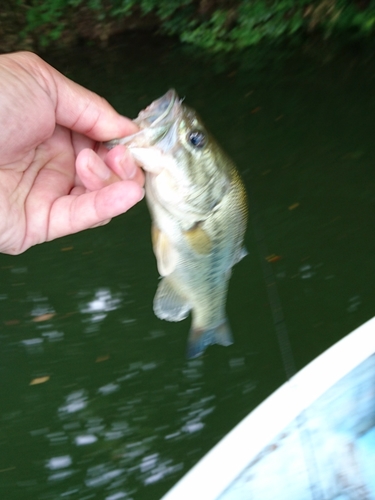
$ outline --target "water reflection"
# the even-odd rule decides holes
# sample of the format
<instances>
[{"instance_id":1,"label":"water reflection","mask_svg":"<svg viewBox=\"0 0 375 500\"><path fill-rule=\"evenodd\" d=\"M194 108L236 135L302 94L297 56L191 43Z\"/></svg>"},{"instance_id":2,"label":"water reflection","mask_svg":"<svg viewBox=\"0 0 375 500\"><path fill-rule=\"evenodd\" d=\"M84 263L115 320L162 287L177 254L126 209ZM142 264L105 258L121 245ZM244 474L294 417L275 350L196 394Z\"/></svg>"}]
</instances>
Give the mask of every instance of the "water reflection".
<instances>
[{"instance_id":1,"label":"water reflection","mask_svg":"<svg viewBox=\"0 0 375 500\"><path fill-rule=\"evenodd\" d=\"M17 316L22 319L13 324L16 346L13 353L18 362L17 369L23 369L28 380L14 394L8 411L3 410L0 419L13 437L22 423L28 436L25 441L31 454L23 463L18 456L2 457L3 470L16 470L21 479L13 496L47 499L64 498L140 498L144 488L153 488L177 477L189 468L202 453L201 437L210 427L209 422L223 411L217 392L211 385L211 375L207 373L207 359L185 360L186 323L178 326L182 334L176 336L174 325L169 326L155 319L149 303L147 307L151 321L146 322L136 308L137 302L133 287L101 285L92 288L82 287L73 292L61 285L58 293L69 295L69 308L62 309L52 291L30 291L17 303ZM246 355L225 356L224 373L233 373L232 389L249 395L257 385L248 376ZM166 342L180 343L179 355L165 352ZM128 345L134 345L138 340L142 349L128 349ZM12 440L4 436L8 447L12 447ZM186 455L174 450L187 449ZM194 442L194 449L189 452L190 442ZM21 350L25 357L20 364Z\"/></svg>"},{"instance_id":2,"label":"water reflection","mask_svg":"<svg viewBox=\"0 0 375 500\"><path fill-rule=\"evenodd\" d=\"M156 441L162 439L166 440L181 439L185 435L197 432L204 428L204 418L214 411L215 407L213 403L215 396L202 397L195 401L195 393L201 389L197 385L197 380L202 378L203 361L190 361L183 370L183 378L192 381L194 386L177 395L180 401L185 399L185 405L180 409L179 423L167 422L154 430L154 434L139 440L133 438L142 434L143 425L147 423L148 417L137 410L144 401L142 396L137 398L126 398L126 383L157 368L157 363L132 363L125 372L116 380L98 388L96 394L100 397L107 397L116 393L118 400L116 420L100 417L100 408L105 408L106 404L94 399L90 401L86 390L75 391L66 396L64 404L58 409L60 419L64 422L64 432L54 434L53 439L63 439L70 433L69 440L77 446L90 445L90 454L102 453L108 441L111 445L110 455L112 463L106 463L87 467L84 482L87 488L115 487L119 484L140 480L145 486L162 480L167 476L175 473L183 468L183 463L176 463L159 451ZM64 467L72 465L66 457L50 459ZM58 477L62 479L70 475L66 471ZM168 389L178 391L178 385ZM72 420L72 414L76 414L77 420ZM99 408L97 416L95 412L95 408ZM65 423L69 419L69 426Z\"/></svg>"},{"instance_id":3,"label":"water reflection","mask_svg":"<svg viewBox=\"0 0 375 500\"><path fill-rule=\"evenodd\" d=\"M107 313L116 309L121 306L121 299L119 294L114 294L108 289L103 288L96 291L93 299L85 303L80 304L80 312L84 314L90 314L89 320L92 322L97 322L102 320L107 317ZM88 292L82 292L78 295L83 298Z\"/></svg>"},{"instance_id":4,"label":"water reflection","mask_svg":"<svg viewBox=\"0 0 375 500\"><path fill-rule=\"evenodd\" d=\"M75 391L67 396L65 399L65 404L58 409L59 413L63 415L65 414L69 414L77 412L87 407L88 396L85 390L78 390L80 391Z\"/></svg>"},{"instance_id":5,"label":"water reflection","mask_svg":"<svg viewBox=\"0 0 375 500\"><path fill-rule=\"evenodd\" d=\"M150 359L129 362L127 367L119 367L91 380L87 379L84 385L78 379L70 381L71 389L56 386L53 400L49 402L49 415L47 427L29 429L31 439L39 441L39 448L48 452L39 462L41 468L47 471L46 482L40 491L40 498L133 498L140 486L151 486L179 473L186 467L185 462L167 454L163 442L180 444L192 435L199 434L205 428L207 419L216 409L216 395L207 393L204 380L204 360L184 361L162 388L153 386L152 379L162 379L160 372L166 368L164 358ZM30 314L32 318L52 313L57 315L34 325L35 330L46 329L42 336L24 339L20 343L30 357L46 352L40 348L46 341L54 345L58 340L70 344L75 341L70 335L52 329L59 325L58 314L49 304L47 298L38 296ZM83 335L86 330L87 318L97 324L105 320L96 316L102 313L106 315L123 309L125 295L103 288L90 294L81 291L76 293L77 307L82 317ZM160 330L151 330L145 338L152 340L163 338L166 334ZM245 366L244 357L231 359L230 367L234 369ZM44 385L53 384L54 378L59 376L56 370L51 370L51 377L46 378ZM31 485L22 482L17 485L27 495ZM99 368L111 359L104 357L100 363L93 363ZM43 477L43 472L37 468L33 470L37 477ZM39 406L45 399L40 392L38 399ZM50 409L57 402L53 414ZM48 442L48 447L43 446L42 441Z\"/></svg>"},{"instance_id":6,"label":"water reflection","mask_svg":"<svg viewBox=\"0 0 375 500\"><path fill-rule=\"evenodd\" d=\"M0 480L0 497L8 500L105 499L156 500L229 430L285 380L261 266L251 226L245 242L250 254L235 267L230 285L227 308L236 343L226 349L213 345L200 360L184 360L189 321L168 324L155 318L152 309L157 273L149 235L150 219L144 202L106 226L42 245L16 257L0 256ZM355 58L327 67L302 58L264 67L266 71L216 71L208 64L198 64L170 46L152 44L132 43L115 51L84 51L50 61L57 67L81 83L106 96L120 112L132 116L173 85L198 110L223 147L235 159L258 204L274 274L298 369L374 314L373 195L373 79ZM251 57L244 64L254 64Z\"/></svg>"}]
</instances>

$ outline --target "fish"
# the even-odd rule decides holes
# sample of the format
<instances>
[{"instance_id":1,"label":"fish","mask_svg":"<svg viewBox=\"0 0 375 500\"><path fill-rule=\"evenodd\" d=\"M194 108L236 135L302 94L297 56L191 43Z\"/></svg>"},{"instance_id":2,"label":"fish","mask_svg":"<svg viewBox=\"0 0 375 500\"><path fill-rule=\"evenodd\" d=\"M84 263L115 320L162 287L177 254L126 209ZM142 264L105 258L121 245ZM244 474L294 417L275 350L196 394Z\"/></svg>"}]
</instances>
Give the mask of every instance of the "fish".
<instances>
[{"instance_id":1,"label":"fish","mask_svg":"<svg viewBox=\"0 0 375 500\"><path fill-rule=\"evenodd\" d=\"M227 346L234 342L225 307L231 268L247 254L243 244L247 220L247 199L244 184L233 161L227 156L206 128L198 114L181 100L173 88L164 95L142 110L134 121L141 129L135 134L107 142L106 147L111 148L119 144L125 144L136 161L145 170L145 195L152 221L152 242L160 279L154 299L153 307L155 315L161 319L174 322L183 320L192 314L191 326L188 338L187 358L199 357L209 345L216 344Z\"/></svg>"}]
</instances>

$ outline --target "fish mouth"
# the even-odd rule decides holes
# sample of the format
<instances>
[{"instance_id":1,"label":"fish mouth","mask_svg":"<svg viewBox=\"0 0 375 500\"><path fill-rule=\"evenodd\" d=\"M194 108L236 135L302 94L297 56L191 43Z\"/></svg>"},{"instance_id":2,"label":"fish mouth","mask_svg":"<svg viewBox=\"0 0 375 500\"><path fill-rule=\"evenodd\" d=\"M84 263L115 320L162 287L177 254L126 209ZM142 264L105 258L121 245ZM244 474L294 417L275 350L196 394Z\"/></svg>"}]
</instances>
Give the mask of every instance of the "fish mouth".
<instances>
[{"instance_id":1,"label":"fish mouth","mask_svg":"<svg viewBox=\"0 0 375 500\"><path fill-rule=\"evenodd\" d=\"M169 122L175 118L180 106L180 101L175 89L170 89L168 92L158 99L152 102L146 109L141 111L138 116L134 121L142 128L151 127L155 127L163 124L163 122Z\"/></svg>"},{"instance_id":2,"label":"fish mouth","mask_svg":"<svg viewBox=\"0 0 375 500\"><path fill-rule=\"evenodd\" d=\"M105 145L110 149L119 144L124 144L130 147L149 147L161 142L162 143L162 149L169 149L176 140L176 136L174 132L176 125L177 119L181 112L181 101L174 89L170 89L166 94L152 102L152 103L139 113L138 117L133 121L142 129L134 134L118 139L106 142Z\"/></svg>"}]
</instances>

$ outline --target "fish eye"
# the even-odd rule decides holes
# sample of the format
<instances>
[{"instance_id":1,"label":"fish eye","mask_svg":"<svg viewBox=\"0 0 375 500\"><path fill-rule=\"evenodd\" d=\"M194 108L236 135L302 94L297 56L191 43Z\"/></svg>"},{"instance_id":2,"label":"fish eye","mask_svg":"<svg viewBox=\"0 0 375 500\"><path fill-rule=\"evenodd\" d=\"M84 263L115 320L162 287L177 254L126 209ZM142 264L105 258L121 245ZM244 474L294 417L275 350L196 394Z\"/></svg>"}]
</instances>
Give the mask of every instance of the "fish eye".
<instances>
[{"instance_id":1,"label":"fish eye","mask_svg":"<svg viewBox=\"0 0 375 500\"><path fill-rule=\"evenodd\" d=\"M204 133L198 130L195 130L188 133L188 140L192 146L196 147L197 148L202 148L205 146L206 142L206 138Z\"/></svg>"}]
</instances>

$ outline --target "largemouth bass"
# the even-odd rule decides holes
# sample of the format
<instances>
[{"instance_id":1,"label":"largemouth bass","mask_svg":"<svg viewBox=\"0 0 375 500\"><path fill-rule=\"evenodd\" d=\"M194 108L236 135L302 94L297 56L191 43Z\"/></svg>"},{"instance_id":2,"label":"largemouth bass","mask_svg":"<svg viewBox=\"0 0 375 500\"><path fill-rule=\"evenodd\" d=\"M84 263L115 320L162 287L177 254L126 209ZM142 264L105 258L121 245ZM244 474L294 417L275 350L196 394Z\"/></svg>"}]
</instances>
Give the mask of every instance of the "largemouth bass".
<instances>
[{"instance_id":1,"label":"largemouth bass","mask_svg":"<svg viewBox=\"0 0 375 500\"><path fill-rule=\"evenodd\" d=\"M169 321L182 321L192 312L192 322L188 342L187 357L192 358L198 356L211 344L230 345L233 341L225 310L227 292L231 269L246 253L243 244L247 215L247 206L245 189L234 164L221 149L206 129L195 112L183 104L173 89L140 112L135 122L142 129L134 135L111 141L105 145L111 148L118 144L126 144L133 156L146 172L145 193L152 220L152 242L161 279L154 300L154 311L157 317Z\"/></svg>"}]
</instances>

